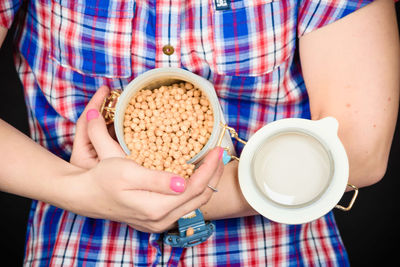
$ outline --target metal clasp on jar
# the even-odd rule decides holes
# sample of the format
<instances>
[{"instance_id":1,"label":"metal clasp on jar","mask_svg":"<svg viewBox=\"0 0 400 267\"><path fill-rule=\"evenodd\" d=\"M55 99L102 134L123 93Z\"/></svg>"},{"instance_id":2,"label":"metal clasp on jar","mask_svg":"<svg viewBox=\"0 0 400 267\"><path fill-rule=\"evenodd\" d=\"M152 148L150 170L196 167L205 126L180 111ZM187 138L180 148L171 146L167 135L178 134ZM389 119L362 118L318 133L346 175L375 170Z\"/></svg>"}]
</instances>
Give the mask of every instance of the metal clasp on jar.
<instances>
[{"instance_id":1,"label":"metal clasp on jar","mask_svg":"<svg viewBox=\"0 0 400 267\"><path fill-rule=\"evenodd\" d=\"M100 112L105 120L106 124L108 125L114 122L114 118L115 114L116 106L117 103L122 91L120 90L112 90L109 96L105 98L102 105L100 109Z\"/></svg>"}]
</instances>

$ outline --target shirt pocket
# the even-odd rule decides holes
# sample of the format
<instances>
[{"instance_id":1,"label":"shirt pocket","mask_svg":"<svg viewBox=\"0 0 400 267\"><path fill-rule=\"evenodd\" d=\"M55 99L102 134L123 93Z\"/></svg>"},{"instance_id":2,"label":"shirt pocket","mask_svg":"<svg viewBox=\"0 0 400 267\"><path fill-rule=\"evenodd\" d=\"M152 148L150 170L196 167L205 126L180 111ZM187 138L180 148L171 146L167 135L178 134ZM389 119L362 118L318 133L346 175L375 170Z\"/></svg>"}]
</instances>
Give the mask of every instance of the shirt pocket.
<instances>
[{"instance_id":1,"label":"shirt pocket","mask_svg":"<svg viewBox=\"0 0 400 267\"><path fill-rule=\"evenodd\" d=\"M230 0L230 9L222 10L218 10L214 0L213 19L212 24L213 30L213 45L214 55L212 58L211 67L217 74L232 76L260 76L271 72L289 58L295 46L295 24L289 15L293 12L292 7L287 6L289 1L285 0L256 0L252 1L244 0Z\"/></svg>"},{"instance_id":2,"label":"shirt pocket","mask_svg":"<svg viewBox=\"0 0 400 267\"><path fill-rule=\"evenodd\" d=\"M134 16L135 4L133 0L129 1L111 0L52 0L51 33L51 51L50 55L53 60L65 67L86 75L113 78L125 78L131 76L131 52L132 30L132 21Z\"/></svg>"}]
</instances>

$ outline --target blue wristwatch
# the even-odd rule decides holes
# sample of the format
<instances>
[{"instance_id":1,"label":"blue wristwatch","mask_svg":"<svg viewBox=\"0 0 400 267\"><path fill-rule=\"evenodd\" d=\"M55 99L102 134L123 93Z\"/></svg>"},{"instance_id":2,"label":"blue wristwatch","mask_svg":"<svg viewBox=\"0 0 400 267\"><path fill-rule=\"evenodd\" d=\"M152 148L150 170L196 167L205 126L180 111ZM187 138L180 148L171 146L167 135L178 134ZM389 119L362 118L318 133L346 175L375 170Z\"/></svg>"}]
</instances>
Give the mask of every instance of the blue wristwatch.
<instances>
[{"instance_id":1,"label":"blue wristwatch","mask_svg":"<svg viewBox=\"0 0 400 267\"><path fill-rule=\"evenodd\" d=\"M213 223L204 221L204 217L199 209L196 210L182 217L178 221L178 227L179 233L167 232L164 238L164 243L173 247L191 247L199 244L207 240L211 236L214 231L215 227Z\"/></svg>"},{"instance_id":2,"label":"blue wristwatch","mask_svg":"<svg viewBox=\"0 0 400 267\"><path fill-rule=\"evenodd\" d=\"M197 209L182 217L178 221L178 229L179 233L167 232L164 237L164 243L173 247L191 247L199 244L207 240L211 236L215 229L215 225L213 223L204 221L204 217L199 209ZM231 156L224 149L222 161L225 166L231 159ZM217 190L209 186L212 190L216 191Z\"/></svg>"}]
</instances>

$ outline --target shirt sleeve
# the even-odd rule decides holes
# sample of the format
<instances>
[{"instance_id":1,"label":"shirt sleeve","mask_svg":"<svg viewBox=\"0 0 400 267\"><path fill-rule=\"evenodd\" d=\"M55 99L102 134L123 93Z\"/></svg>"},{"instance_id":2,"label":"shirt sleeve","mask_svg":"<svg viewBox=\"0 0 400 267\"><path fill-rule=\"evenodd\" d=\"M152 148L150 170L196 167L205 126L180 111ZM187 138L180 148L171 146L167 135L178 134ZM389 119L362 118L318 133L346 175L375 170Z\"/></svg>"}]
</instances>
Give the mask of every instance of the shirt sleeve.
<instances>
[{"instance_id":1,"label":"shirt sleeve","mask_svg":"<svg viewBox=\"0 0 400 267\"><path fill-rule=\"evenodd\" d=\"M374 0L299 0L298 21L298 27L297 29L299 38L300 37L305 34L329 24L338 20L353 12L366 5L372 2Z\"/></svg>"},{"instance_id":2,"label":"shirt sleeve","mask_svg":"<svg viewBox=\"0 0 400 267\"><path fill-rule=\"evenodd\" d=\"M13 21L15 15L21 5L21 4L23 0L0 0L0 26L7 28L10 28Z\"/></svg>"}]
</instances>

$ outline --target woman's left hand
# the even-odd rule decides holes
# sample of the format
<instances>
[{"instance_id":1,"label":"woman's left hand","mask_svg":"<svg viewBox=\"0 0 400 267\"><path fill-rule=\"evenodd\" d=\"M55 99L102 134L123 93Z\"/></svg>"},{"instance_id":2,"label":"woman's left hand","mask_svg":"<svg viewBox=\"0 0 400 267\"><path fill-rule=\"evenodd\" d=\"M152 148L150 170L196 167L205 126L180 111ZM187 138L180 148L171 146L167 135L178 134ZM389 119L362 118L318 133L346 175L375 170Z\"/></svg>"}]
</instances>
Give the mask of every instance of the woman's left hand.
<instances>
[{"instance_id":1,"label":"woman's left hand","mask_svg":"<svg viewBox=\"0 0 400 267\"><path fill-rule=\"evenodd\" d=\"M101 86L94 95L88 104L77 122L76 129L76 133L71 156L70 162L75 165L82 168L89 169L95 166L102 158L105 154L109 157L125 157L126 155L118 143L103 129L89 131L87 120L94 112L91 110L99 110L104 100L108 96L110 89L106 86ZM94 140L101 140L102 144L98 144L97 148L103 148L101 149L108 152L106 153L99 153L93 146L91 139ZM102 134L103 136L94 139L89 136L96 131L96 135ZM107 127L104 125L96 124L97 127Z\"/></svg>"}]
</instances>

